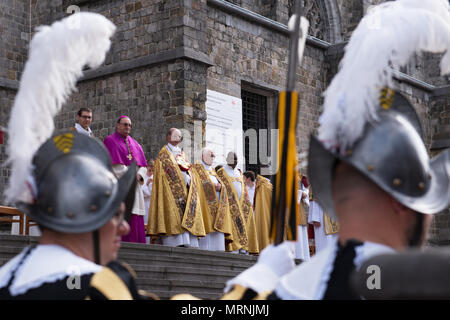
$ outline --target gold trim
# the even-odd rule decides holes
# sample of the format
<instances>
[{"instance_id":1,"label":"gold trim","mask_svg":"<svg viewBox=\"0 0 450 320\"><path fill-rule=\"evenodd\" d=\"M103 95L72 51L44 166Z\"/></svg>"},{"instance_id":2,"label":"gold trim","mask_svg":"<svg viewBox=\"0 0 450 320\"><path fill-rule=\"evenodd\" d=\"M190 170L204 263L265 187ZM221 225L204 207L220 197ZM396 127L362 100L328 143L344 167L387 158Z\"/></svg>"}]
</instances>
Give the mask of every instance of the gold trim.
<instances>
[{"instance_id":1,"label":"gold trim","mask_svg":"<svg viewBox=\"0 0 450 320\"><path fill-rule=\"evenodd\" d=\"M338 222L331 219L325 211L323 212L324 224L324 230L326 235L334 234L339 232L339 226Z\"/></svg>"},{"instance_id":2,"label":"gold trim","mask_svg":"<svg viewBox=\"0 0 450 320\"><path fill-rule=\"evenodd\" d=\"M262 293L257 295L253 300L267 300L267 297L273 292L271 291L264 291L266 292L262 292Z\"/></svg>"},{"instance_id":3,"label":"gold trim","mask_svg":"<svg viewBox=\"0 0 450 320\"><path fill-rule=\"evenodd\" d=\"M245 293L248 289L240 285L235 285L232 289L232 290L227 293L220 298L220 300L241 300Z\"/></svg>"},{"instance_id":4,"label":"gold trim","mask_svg":"<svg viewBox=\"0 0 450 320\"><path fill-rule=\"evenodd\" d=\"M120 264L131 274L134 279L137 279L137 275L135 271L128 263L121 261Z\"/></svg>"},{"instance_id":5,"label":"gold trim","mask_svg":"<svg viewBox=\"0 0 450 320\"><path fill-rule=\"evenodd\" d=\"M178 294L170 298L170 300L201 300L201 299L194 296L190 294Z\"/></svg>"},{"instance_id":6,"label":"gold trim","mask_svg":"<svg viewBox=\"0 0 450 320\"><path fill-rule=\"evenodd\" d=\"M181 218L182 219L184 215L184 211L181 207L181 202L187 203L188 194L187 193L186 184L179 168L175 166L176 162L175 159L166 146L165 146L160 153L159 158L161 162L162 168L167 178L168 183L173 195L177 207Z\"/></svg>"},{"instance_id":7,"label":"gold trim","mask_svg":"<svg viewBox=\"0 0 450 320\"><path fill-rule=\"evenodd\" d=\"M202 164L197 163L197 164L192 165L198 174L205 194L207 203L210 210L210 214L213 222L214 229L218 231L223 232L224 223L226 211L227 201L227 194L226 187L217 174L213 171L207 171ZM220 193L220 199L217 198L217 193L214 184L209 176L210 174L217 178L222 187Z\"/></svg>"},{"instance_id":8,"label":"gold trim","mask_svg":"<svg viewBox=\"0 0 450 320\"><path fill-rule=\"evenodd\" d=\"M53 138L53 141L57 149L64 153L69 153L71 150L73 145L74 139L74 135L71 133L67 133L65 134L59 135Z\"/></svg>"},{"instance_id":9,"label":"gold trim","mask_svg":"<svg viewBox=\"0 0 450 320\"><path fill-rule=\"evenodd\" d=\"M379 101L381 106L384 110L389 110L391 107L394 99L395 93L395 91L387 87L385 87L385 88L381 90L380 95Z\"/></svg>"},{"instance_id":10,"label":"gold trim","mask_svg":"<svg viewBox=\"0 0 450 320\"><path fill-rule=\"evenodd\" d=\"M138 294L145 297L149 298L153 300L160 300L160 297L153 293L142 290L138 290Z\"/></svg>"},{"instance_id":11,"label":"gold trim","mask_svg":"<svg viewBox=\"0 0 450 320\"><path fill-rule=\"evenodd\" d=\"M232 182L233 178L229 177L224 168L221 168L217 173L221 179L224 184L227 191L228 200L230 211L232 218L235 231L236 230L238 238L233 242L235 246L237 241L241 247L240 248L247 246L249 242L247 232L246 223L239 198L235 189ZM242 188L242 198L244 198L244 188Z\"/></svg>"},{"instance_id":12,"label":"gold trim","mask_svg":"<svg viewBox=\"0 0 450 320\"><path fill-rule=\"evenodd\" d=\"M107 299L112 300L133 300L132 296L128 288L119 276L110 269L105 266L101 271L95 274L94 275L91 280L91 286L96 289L104 295Z\"/></svg>"}]
</instances>

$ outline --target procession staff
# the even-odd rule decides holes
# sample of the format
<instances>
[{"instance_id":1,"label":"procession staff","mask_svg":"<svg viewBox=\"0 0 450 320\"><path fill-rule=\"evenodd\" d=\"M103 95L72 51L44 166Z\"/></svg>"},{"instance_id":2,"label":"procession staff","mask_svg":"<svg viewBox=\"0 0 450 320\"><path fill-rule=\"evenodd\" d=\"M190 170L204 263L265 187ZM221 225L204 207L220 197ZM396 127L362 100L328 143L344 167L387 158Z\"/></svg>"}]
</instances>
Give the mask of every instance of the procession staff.
<instances>
[{"instance_id":1,"label":"procession staff","mask_svg":"<svg viewBox=\"0 0 450 320\"><path fill-rule=\"evenodd\" d=\"M301 17L302 6L301 1L297 1L294 7L296 9L294 14L289 21L290 37L290 43L288 77L286 91L280 93L278 107L277 120L279 136L278 141L278 170L275 176L273 185L272 202L271 238L276 246L286 239L295 241L299 220L297 201L297 196L299 183L298 166L298 156L296 144L296 134L297 122L299 111L299 99L298 94L295 90L297 63L301 63L308 27L308 22L305 18Z\"/></svg>"}]
</instances>

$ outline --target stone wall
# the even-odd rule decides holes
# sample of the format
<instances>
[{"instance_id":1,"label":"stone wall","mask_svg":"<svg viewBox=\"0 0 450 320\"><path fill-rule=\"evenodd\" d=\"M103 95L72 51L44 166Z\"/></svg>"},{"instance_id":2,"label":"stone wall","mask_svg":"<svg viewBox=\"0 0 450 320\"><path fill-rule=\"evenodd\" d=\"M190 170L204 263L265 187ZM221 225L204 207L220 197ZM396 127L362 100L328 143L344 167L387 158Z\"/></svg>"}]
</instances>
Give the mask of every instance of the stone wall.
<instances>
[{"instance_id":1,"label":"stone wall","mask_svg":"<svg viewBox=\"0 0 450 320\"><path fill-rule=\"evenodd\" d=\"M26 0L15 1L11 0L5 0L1 2L0 19L0 34L2 35L0 38L0 78L3 80L9 80L12 82L16 81L20 78L27 55L27 47L30 27L29 22L29 8Z\"/></svg>"},{"instance_id":2,"label":"stone wall","mask_svg":"<svg viewBox=\"0 0 450 320\"><path fill-rule=\"evenodd\" d=\"M431 119L433 129L432 133L433 137L432 153L435 154L441 150L446 147L450 147L450 86L444 86L437 90L432 97L432 101L429 112L429 116Z\"/></svg>"},{"instance_id":3,"label":"stone wall","mask_svg":"<svg viewBox=\"0 0 450 320\"><path fill-rule=\"evenodd\" d=\"M0 127L6 128L9 117L9 113L12 106L25 61L27 57L29 33L30 29L29 18L29 8L28 1L24 0L3 0L0 6ZM2 194L10 173L9 167L4 165L7 158L6 145L8 141L8 136L4 133L4 144L0 145L0 195Z\"/></svg>"}]
</instances>

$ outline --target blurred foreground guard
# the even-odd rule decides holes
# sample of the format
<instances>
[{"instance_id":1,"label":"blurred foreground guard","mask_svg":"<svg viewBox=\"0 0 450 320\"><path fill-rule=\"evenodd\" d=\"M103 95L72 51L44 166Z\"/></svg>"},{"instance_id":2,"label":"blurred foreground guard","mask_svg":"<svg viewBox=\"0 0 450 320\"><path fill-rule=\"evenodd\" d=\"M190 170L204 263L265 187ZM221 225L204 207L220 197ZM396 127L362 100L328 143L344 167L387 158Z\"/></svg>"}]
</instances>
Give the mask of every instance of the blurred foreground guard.
<instances>
[{"instance_id":1,"label":"blurred foreground guard","mask_svg":"<svg viewBox=\"0 0 450 320\"><path fill-rule=\"evenodd\" d=\"M351 289L349 279L353 270L359 269L366 260L375 255L400 252L408 247L419 246L423 243L431 220L431 215L448 207L450 199L450 150L446 150L431 161L421 137L421 125L413 106L400 94L393 89L392 69L404 65L414 53L419 51L446 52L441 61L442 74L450 74L450 15L448 0L400 0L381 4L366 15L352 34L338 73L325 93L324 112L320 119L319 136L310 138L308 176L318 201L331 218L339 222L340 228L338 240L307 262L301 264L292 271L289 265L275 264L289 254L288 247L269 247L270 251L262 251L260 262L227 283L228 295L241 298L253 296L259 298L295 300L310 299L357 299L362 298Z\"/></svg>"},{"instance_id":2,"label":"blurred foreground guard","mask_svg":"<svg viewBox=\"0 0 450 320\"><path fill-rule=\"evenodd\" d=\"M33 164L35 168L33 172L38 194L33 204L19 204L38 224L42 232L39 243L36 247L28 247L0 269L0 299L139 299L133 277L128 268L115 261L120 245L121 237L131 231L125 217L125 199L135 180L135 163L118 181L114 176L107 151L98 140L76 133L67 133L50 139L40 148L34 158Z\"/></svg>"},{"instance_id":3,"label":"blurred foreground guard","mask_svg":"<svg viewBox=\"0 0 450 320\"><path fill-rule=\"evenodd\" d=\"M136 164L132 164L119 180L113 173L111 160L105 147L96 139L74 132L51 137L54 127L53 118L72 91L86 64L95 69L103 62L116 26L99 14L83 12L72 15L49 26L40 27L31 42L29 55L14 104L8 126L10 139L8 147L9 159L12 169L6 196L7 202L18 207L38 223L42 233L39 243L36 247L28 247L0 269L0 299L137 299L141 298L136 288L132 271L115 261L120 245L120 236L129 232L129 226L125 218L125 203L130 204L126 211L131 212L136 174Z\"/></svg>"}]
</instances>

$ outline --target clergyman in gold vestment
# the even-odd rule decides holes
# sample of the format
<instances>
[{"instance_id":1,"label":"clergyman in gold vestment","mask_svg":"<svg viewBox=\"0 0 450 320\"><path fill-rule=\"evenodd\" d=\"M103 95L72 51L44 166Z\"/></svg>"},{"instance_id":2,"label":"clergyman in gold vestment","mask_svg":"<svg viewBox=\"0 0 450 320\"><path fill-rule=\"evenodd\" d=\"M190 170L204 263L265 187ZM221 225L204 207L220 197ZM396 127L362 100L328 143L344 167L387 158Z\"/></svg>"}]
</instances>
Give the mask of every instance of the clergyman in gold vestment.
<instances>
[{"instance_id":1,"label":"clergyman in gold vestment","mask_svg":"<svg viewBox=\"0 0 450 320\"><path fill-rule=\"evenodd\" d=\"M271 211L272 185L268 179L260 175L255 175L254 171L245 171L244 177L249 196L253 206L259 248L260 252L262 250L271 243L270 236Z\"/></svg>"},{"instance_id":2,"label":"clergyman in gold vestment","mask_svg":"<svg viewBox=\"0 0 450 320\"><path fill-rule=\"evenodd\" d=\"M197 163L193 165L192 170L197 174L202 186L199 190L201 206L202 210L206 236L199 239L199 246L201 249L215 251L225 251L225 243L232 243L232 222L228 202L227 189L217 174L211 166L215 158L215 153L209 148L202 149L202 158L201 163Z\"/></svg>"},{"instance_id":3,"label":"clergyman in gold vestment","mask_svg":"<svg viewBox=\"0 0 450 320\"><path fill-rule=\"evenodd\" d=\"M184 153L178 146L182 139L181 131L175 128L171 128L166 137L168 142L159 153L154 165L154 178L149 213L149 221L147 227L147 232L153 237L160 236L162 245L175 246L198 247L198 237L204 237L205 233L199 195L199 189L201 185L196 174L193 173Z\"/></svg>"},{"instance_id":4,"label":"clergyman in gold vestment","mask_svg":"<svg viewBox=\"0 0 450 320\"><path fill-rule=\"evenodd\" d=\"M258 254L259 250L257 237L257 233L252 205L249 199L248 194L242 174L237 168L238 161L237 156L234 152L230 152L227 157L227 164L220 168L217 173L222 181L225 185L227 190L228 198L232 220L233 242L227 245L226 251L236 252L239 251L254 254Z\"/></svg>"}]
</instances>

